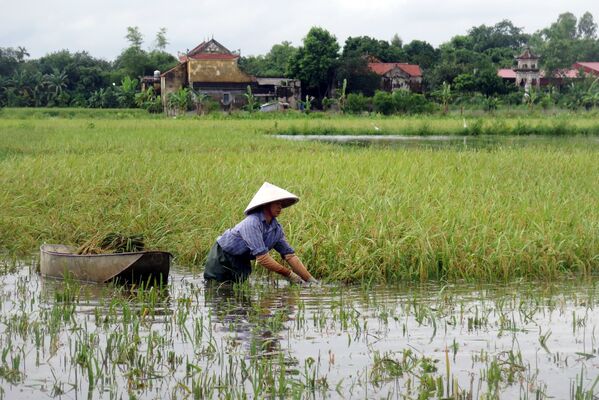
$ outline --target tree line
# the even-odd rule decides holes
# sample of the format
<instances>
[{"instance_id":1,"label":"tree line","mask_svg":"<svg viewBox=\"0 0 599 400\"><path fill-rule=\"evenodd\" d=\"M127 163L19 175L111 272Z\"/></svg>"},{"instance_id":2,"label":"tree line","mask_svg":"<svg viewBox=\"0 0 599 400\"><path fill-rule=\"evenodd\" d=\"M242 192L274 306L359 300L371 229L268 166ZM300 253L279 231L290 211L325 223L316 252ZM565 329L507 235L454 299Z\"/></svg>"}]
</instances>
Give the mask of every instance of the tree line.
<instances>
[{"instance_id":1,"label":"tree line","mask_svg":"<svg viewBox=\"0 0 599 400\"><path fill-rule=\"evenodd\" d=\"M575 61L599 61L599 41L597 35L597 24L589 11L578 18L570 12L561 14L551 25L530 35L507 19L490 26L482 25L473 27L463 35L457 35L436 48L426 41L414 40L405 44L397 34L388 41L367 36L349 37L342 47L333 34L321 27L312 27L297 48L287 41L273 45L270 51L264 55L240 57L239 62L241 68L252 75L296 78L302 80L302 94L314 99L319 107L327 106L327 100L336 96L342 86L354 106L368 98L374 99L381 78L368 69L368 61L374 58L384 62L400 62L418 64L423 72L423 88L426 98L446 104L449 99L461 96L465 98L481 98L490 109L499 97L521 101L521 96L514 85L507 84L497 76L497 68L509 68L515 65L515 57L527 45L540 57L541 68L548 73L570 67ZM86 52L73 53L63 50L32 60L24 48L0 48L0 106L152 107L159 109L159 100L151 93L139 93L139 77L152 74L154 70L165 71L177 64L177 59L164 50L168 43L165 28L160 29L149 49L143 49L143 36L137 27L128 27L126 37L128 45L113 62L92 57ZM586 87L549 89L550 102L577 90L583 94L590 89L591 84L587 82ZM548 101L546 94L535 94L535 101ZM405 101L405 96L397 96L399 102Z\"/></svg>"}]
</instances>

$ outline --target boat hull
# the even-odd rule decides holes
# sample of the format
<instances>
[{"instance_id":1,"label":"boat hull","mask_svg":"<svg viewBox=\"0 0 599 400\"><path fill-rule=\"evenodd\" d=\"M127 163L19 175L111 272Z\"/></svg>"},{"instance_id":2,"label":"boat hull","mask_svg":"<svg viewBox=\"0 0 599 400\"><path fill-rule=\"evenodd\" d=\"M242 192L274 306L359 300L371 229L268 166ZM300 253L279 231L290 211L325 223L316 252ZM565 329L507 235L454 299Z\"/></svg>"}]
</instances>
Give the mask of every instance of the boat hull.
<instances>
[{"instance_id":1,"label":"boat hull","mask_svg":"<svg viewBox=\"0 0 599 400\"><path fill-rule=\"evenodd\" d=\"M81 281L101 283L114 281L164 283L168 282L168 277L172 255L168 252L152 251L106 254L79 255L75 253L75 247L61 245L45 244L40 247L40 271L43 276L63 279L67 277Z\"/></svg>"}]
</instances>

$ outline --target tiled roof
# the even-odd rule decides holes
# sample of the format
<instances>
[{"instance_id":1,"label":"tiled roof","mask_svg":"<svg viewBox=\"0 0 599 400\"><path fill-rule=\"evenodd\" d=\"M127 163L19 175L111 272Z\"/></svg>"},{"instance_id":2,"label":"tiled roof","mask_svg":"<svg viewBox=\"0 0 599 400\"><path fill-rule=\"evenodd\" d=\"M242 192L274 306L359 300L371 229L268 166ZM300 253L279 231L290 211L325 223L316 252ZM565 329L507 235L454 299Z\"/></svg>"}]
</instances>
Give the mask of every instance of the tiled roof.
<instances>
[{"instance_id":1,"label":"tiled roof","mask_svg":"<svg viewBox=\"0 0 599 400\"><path fill-rule=\"evenodd\" d=\"M500 69L497 71L497 75L501 78L506 79L515 79L516 77L516 73L514 70L510 69Z\"/></svg>"},{"instance_id":2,"label":"tiled roof","mask_svg":"<svg viewBox=\"0 0 599 400\"><path fill-rule=\"evenodd\" d=\"M422 77L422 72L419 65L410 64L404 63L367 63L370 70L379 75L383 75L395 68L399 68L400 69L408 74L413 77Z\"/></svg>"},{"instance_id":3,"label":"tiled roof","mask_svg":"<svg viewBox=\"0 0 599 400\"><path fill-rule=\"evenodd\" d=\"M528 47L523 51L524 52L517 57L515 58L519 59L538 59L539 57L533 54L531 50Z\"/></svg>"},{"instance_id":4,"label":"tiled roof","mask_svg":"<svg viewBox=\"0 0 599 400\"><path fill-rule=\"evenodd\" d=\"M570 78L578 78L579 76L579 71L576 69L559 69L554 75L555 77Z\"/></svg>"},{"instance_id":5,"label":"tiled roof","mask_svg":"<svg viewBox=\"0 0 599 400\"><path fill-rule=\"evenodd\" d=\"M599 62L576 62L573 66L573 68L582 68L587 72L594 73L592 74L599 75Z\"/></svg>"}]
</instances>

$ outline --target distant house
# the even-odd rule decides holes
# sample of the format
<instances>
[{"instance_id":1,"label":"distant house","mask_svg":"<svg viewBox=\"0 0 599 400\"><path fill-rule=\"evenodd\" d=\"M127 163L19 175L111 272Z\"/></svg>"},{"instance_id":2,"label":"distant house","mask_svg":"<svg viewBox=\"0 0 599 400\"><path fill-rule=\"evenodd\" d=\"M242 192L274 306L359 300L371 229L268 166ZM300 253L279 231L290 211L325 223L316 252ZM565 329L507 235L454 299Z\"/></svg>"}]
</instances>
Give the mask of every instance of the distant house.
<instances>
[{"instance_id":1,"label":"distant house","mask_svg":"<svg viewBox=\"0 0 599 400\"><path fill-rule=\"evenodd\" d=\"M573 66L573 67L576 71L581 70L590 75L599 76L599 62L576 62Z\"/></svg>"},{"instance_id":2,"label":"distant house","mask_svg":"<svg viewBox=\"0 0 599 400\"><path fill-rule=\"evenodd\" d=\"M180 64L160 75L163 105L167 108L168 95L184 87L189 87L210 97L221 104L224 109L239 108L246 104L247 86L251 88L252 94L262 103L272 101L279 101L287 104L295 109L301 97L301 84L300 80L276 77L272 78L257 78L246 73L240 69L238 63L239 55L230 51L213 39L201 43L193 49L179 57Z\"/></svg>"},{"instance_id":3,"label":"distant house","mask_svg":"<svg viewBox=\"0 0 599 400\"><path fill-rule=\"evenodd\" d=\"M404 63L383 63L371 57L368 63L368 69L381 77L381 82L380 89L387 91L393 91L402 89L414 92L422 92L422 72L419 65Z\"/></svg>"},{"instance_id":4,"label":"distant house","mask_svg":"<svg viewBox=\"0 0 599 400\"><path fill-rule=\"evenodd\" d=\"M563 83L564 79L576 79L580 77L580 70L583 74L599 76L599 62L577 62L569 69L567 68L556 71L552 76L547 76L545 71L541 70L539 64L540 57L536 55L527 47L520 55L516 57L517 63L517 67L510 69L499 69L496 74L505 81L527 90L532 87L539 89L541 86L545 86L551 84L559 86Z\"/></svg>"}]
</instances>

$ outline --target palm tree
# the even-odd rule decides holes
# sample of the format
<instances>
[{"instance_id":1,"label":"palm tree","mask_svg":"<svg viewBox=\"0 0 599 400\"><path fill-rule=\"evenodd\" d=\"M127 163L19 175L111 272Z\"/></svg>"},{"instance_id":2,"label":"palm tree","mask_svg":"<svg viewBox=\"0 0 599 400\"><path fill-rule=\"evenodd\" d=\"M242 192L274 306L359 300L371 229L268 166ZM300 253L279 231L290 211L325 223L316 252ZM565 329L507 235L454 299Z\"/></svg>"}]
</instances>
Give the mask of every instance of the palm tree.
<instances>
[{"instance_id":1,"label":"palm tree","mask_svg":"<svg viewBox=\"0 0 599 400\"><path fill-rule=\"evenodd\" d=\"M31 76L26 71L22 70L14 73L9 80L9 84L13 91L16 96L19 97L18 102L21 105L29 105L33 96L32 95L32 89Z\"/></svg>"},{"instance_id":2,"label":"palm tree","mask_svg":"<svg viewBox=\"0 0 599 400\"><path fill-rule=\"evenodd\" d=\"M6 97L10 87L10 80L8 77L0 76L0 107L2 107L6 105L6 101L7 101Z\"/></svg>"},{"instance_id":3,"label":"palm tree","mask_svg":"<svg viewBox=\"0 0 599 400\"><path fill-rule=\"evenodd\" d=\"M45 75L45 79L47 83L48 89L52 92L53 96L53 100L57 100L59 96L63 93L64 89L66 89L68 80L68 76L65 71L61 71L53 67L53 72Z\"/></svg>"},{"instance_id":4,"label":"palm tree","mask_svg":"<svg viewBox=\"0 0 599 400\"><path fill-rule=\"evenodd\" d=\"M31 79L32 85L32 92L34 104L35 107L40 107L43 103L47 103L47 82L41 72L39 71L32 75Z\"/></svg>"},{"instance_id":5,"label":"palm tree","mask_svg":"<svg viewBox=\"0 0 599 400\"><path fill-rule=\"evenodd\" d=\"M29 57L30 55L26 49L25 47L19 46L18 45L16 52L16 57L19 62L23 61L25 57Z\"/></svg>"}]
</instances>

